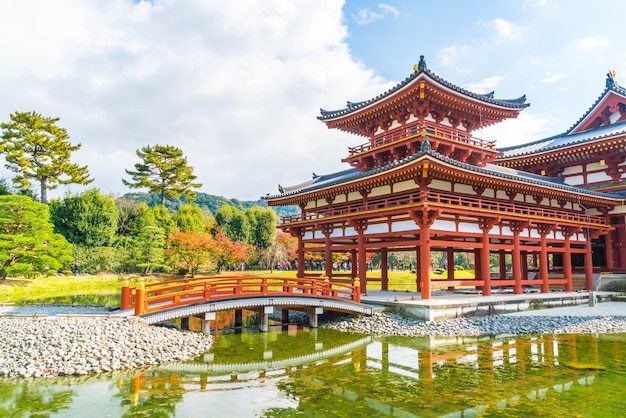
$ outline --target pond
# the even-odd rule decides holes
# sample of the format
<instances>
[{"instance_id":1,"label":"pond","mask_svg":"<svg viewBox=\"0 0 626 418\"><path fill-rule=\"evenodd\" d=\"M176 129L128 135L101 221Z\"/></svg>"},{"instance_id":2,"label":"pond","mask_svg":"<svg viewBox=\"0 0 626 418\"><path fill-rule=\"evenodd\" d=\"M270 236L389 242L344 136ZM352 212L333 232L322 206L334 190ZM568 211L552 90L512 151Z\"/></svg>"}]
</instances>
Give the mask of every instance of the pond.
<instances>
[{"instance_id":1,"label":"pond","mask_svg":"<svg viewBox=\"0 0 626 418\"><path fill-rule=\"evenodd\" d=\"M278 326L266 333L245 332L218 335L212 351L190 362L173 363L147 369L94 376L20 380L0 379L0 417L291 417L295 416L346 417L517 417L522 416L563 417L621 417L626 407L626 334L572 335L488 338L380 338L367 335L342 333L332 330Z\"/></svg>"}]
</instances>

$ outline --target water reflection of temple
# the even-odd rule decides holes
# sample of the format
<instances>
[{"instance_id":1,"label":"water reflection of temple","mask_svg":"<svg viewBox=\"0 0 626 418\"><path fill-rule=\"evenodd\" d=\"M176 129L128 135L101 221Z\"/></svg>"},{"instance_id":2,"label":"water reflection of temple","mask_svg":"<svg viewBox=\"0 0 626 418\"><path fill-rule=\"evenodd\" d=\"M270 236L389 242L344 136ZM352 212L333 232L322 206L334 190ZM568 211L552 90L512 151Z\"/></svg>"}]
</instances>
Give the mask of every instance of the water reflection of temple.
<instances>
[{"instance_id":1,"label":"water reflection of temple","mask_svg":"<svg viewBox=\"0 0 626 418\"><path fill-rule=\"evenodd\" d=\"M622 366L624 336L604 339L588 335L548 335L525 338L473 339L383 338L351 336L352 340L333 344L323 338L325 331L310 333L296 344L289 344L285 339L296 337L285 332L271 336L237 336L239 345L254 347L250 355L236 354L223 358L219 351L194 362L163 366L141 376L134 386L136 400L150 396L154 381L162 383L163 378L175 379L177 385L186 391L221 392L271 385L288 403L288 407L304 411L323 410L350 411L356 416L474 416L481 413L496 414L521 409L538 414L548 406L553 417L561 409L565 415L573 399L592 399L606 370ZM281 353L278 345L291 348Z\"/></svg>"}]
</instances>

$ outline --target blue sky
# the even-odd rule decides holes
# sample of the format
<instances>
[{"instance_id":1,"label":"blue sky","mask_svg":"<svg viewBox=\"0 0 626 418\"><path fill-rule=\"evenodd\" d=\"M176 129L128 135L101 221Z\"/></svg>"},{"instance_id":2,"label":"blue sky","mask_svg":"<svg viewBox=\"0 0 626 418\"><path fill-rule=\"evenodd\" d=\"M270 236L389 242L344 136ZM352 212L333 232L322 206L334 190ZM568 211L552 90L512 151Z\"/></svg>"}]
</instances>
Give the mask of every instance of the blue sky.
<instances>
[{"instance_id":1,"label":"blue sky","mask_svg":"<svg viewBox=\"0 0 626 418\"><path fill-rule=\"evenodd\" d=\"M531 106L516 118L477 133L487 139L496 139L499 146L516 145L567 131L603 91L607 70L616 70L618 83L626 84L626 46L623 35L626 2L565 0L451 1L257 0L226 2L191 1L73 0L0 0L0 53L3 58L0 73L0 121L8 121L11 112L34 110L47 116L57 116L73 142L83 144L73 160L88 167L95 180L92 185L117 196L129 191L122 183L124 171L138 162L135 151L145 145L166 144L181 147L207 193L248 200L277 192L277 184L290 185L308 180L312 172L327 173L347 168L340 160L347 155L347 147L363 143L364 139L327 129L317 118L320 109L344 108L346 101L368 100L406 78L421 55L425 55L429 69L448 81L480 94L495 90L496 98L515 98L525 94ZM86 188L76 185L54 191L51 196L80 192Z\"/></svg>"}]
</instances>

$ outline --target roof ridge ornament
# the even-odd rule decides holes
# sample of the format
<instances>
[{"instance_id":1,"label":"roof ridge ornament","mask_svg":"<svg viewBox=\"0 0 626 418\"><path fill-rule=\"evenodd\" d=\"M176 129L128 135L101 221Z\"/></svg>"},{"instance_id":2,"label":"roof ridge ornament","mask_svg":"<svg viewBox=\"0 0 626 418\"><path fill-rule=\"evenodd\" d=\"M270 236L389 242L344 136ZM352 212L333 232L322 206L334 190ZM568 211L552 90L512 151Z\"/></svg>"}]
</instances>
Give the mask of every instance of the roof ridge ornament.
<instances>
[{"instance_id":1,"label":"roof ridge ornament","mask_svg":"<svg viewBox=\"0 0 626 418\"><path fill-rule=\"evenodd\" d=\"M420 151L422 152L426 152L431 151L431 144L430 144L428 136L424 136L421 144Z\"/></svg>"},{"instance_id":2,"label":"roof ridge ornament","mask_svg":"<svg viewBox=\"0 0 626 418\"><path fill-rule=\"evenodd\" d=\"M425 60L424 55L420 55L420 60L418 64L414 65L413 69L416 73L417 72L424 70L427 70L427 66Z\"/></svg>"},{"instance_id":3,"label":"roof ridge ornament","mask_svg":"<svg viewBox=\"0 0 626 418\"><path fill-rule=\"evenodd\" d=\"M616 71L614 70L609 70L607 74L606 84L606 88L611 88L615 87L617 83L615 81Z\"/></svg>"}]
</instances>

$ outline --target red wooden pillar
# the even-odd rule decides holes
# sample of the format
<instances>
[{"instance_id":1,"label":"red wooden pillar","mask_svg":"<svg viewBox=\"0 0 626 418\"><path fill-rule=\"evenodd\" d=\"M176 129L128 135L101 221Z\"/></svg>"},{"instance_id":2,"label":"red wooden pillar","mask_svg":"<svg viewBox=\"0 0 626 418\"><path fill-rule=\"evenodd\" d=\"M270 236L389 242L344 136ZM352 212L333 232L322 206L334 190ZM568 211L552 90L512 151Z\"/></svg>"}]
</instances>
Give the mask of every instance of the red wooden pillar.
<instances>
[{"instance_id":1,"label":"red wooden pillar","mask_svg":"<svg viewBox=\"0 0 626 418\"><path fill-rule=\"evenodd\" d=\"M615 265L614 260L614 247L613 242L612 231L608 231L605 236L605 243L606 259L607 269L614 269Z\"/></svg>"},{"instance_id":2,"label":"red wooden pillar","mask_svg":"<svg viewBox=\"0 0 626 418\"><path fill-rule=\"evenodd\" d=\"M527 280L528 278L528 255L527 251L520 251L521 257L521 272L522 280Z\"/></svg>"},{"instance_id":3,"label":"red wooden pillar","mask_svg":"<svg viewBox=\"0 0 626 418\"><path fill-rule=\"evenodd\" d=\"M548 274L549 274L548 263L547 236L550 230L548 225L543 224L539 224L537 227L538 232L540 235L540 243L539 264L541 283L541 293L548 293L549 289Z\"/></svg>"},{"instance_id":4,"label":"red wooden pillar","mask_svg":"<svg viewBox=\"0 0 626 418\"><path fill-rule=\"evenodd\" d=\"M474 260L474 265L475 279L482 279L481 268L482 263L481 260L480 252L480 248L473 250ZM476 286L476 290L480 290L482 291L484 286Z\"/></svg>"},{"instance_id":5,"label":"red wooden pillar","mask_svg":"<svg viewBox=\"0 0 626 418\"><path fill-rule=\"evenodd\" d=\"M499 276L500 280L506 280L507 273L506 268L506 254L504 250L499 250L498 254L499 258Z\"/></svg>"},{"instance_id":6,"label":"red wooden pillar","mask_svg":"<svg viewBox=\"0 0 626 418\"><path fill-rule=\"evenodd\" d=\"M446 255L447 261L447 279L450 280L454 280L454 276L455 272L454 267L454 247L447 247L446 251L447 251ZM454 291L455 287L456 286L449 286L447 291Z\"/></svg>"},{"instance_id":7,"label":"red wooden pillar","mask_svg":"<svg viewBox=\"0 0 626 418\"><path fill-rule=\"evenodd\" d=\"M624 225L624 218L622 215L619 219L620 225L615 225L616 229L617 259L616 267L625 268L626 266L626 228Z\"/></svg>"},{"instance_id":8,"label":"red wooden pillar","mask_svg":"<svg viewBox=\"0 0 626 418\"><path fill-rule=\"evenodd\" d=\"M419 260L419 268L418 273L419 287L418 291L421 291L421 299L431 299L430 266L430 225L427 224L420 227Z\"/></svg>"},{"instance_id":9,"label":"red wooden pillar","mask_svg":"<svg viewBox=\"0 0 626 418\"><path fill-rule=\"evenodd\" d=\"M365 244L365 231L367 227L367 222L363 220L354 220L352 223L353 226L358 235L357 246L357 276L360 281L360 285L361 293L364 294L367 292L366 249Z\"/></svg>"},{"instance_id":10,"label":"red wooden pillar","mask_svg":"<svg viewBox=\"0 0 626 418\"><path fill-rule=\"evenodd\" d=\"M489 232L490 228L483 229L482 248L480 252L480 256L481 264L480 263L481 278L484 282L482 295L487 296L491 296L491 286L490 263Z\"/></svg>"},{"instance_id":11,"label":"red wooden pillar","mask_svg":"<svg viewBox=\"0 0 626 418\"><path fill-rule=\"evenodd\" d=\"M358 274L357 269L358 266L357 261L357 254L356 250L350 250L351 264L351 277L354 281Z\"/></svg>"},{"instance_id":12,"label":"red wooden pillar","mask_svg":"<svg viewBox=\"0 0 626 418\"><path fill-rule=\"evenodd\" d=\"M124 277L123 280L121 293L120 306L120 310L124 310L132 308L132 294L131 290L129 286L129 281L128 277Z\"/></svg>"},{"instance_id":13,"label":"red wooden pillar","mask_svg":"<svg viewBox=\"0 0 626 418\"><path fill-rule=\"evenodd\" d=\"M381 290L388 290L388 249L385 248L381 250Z\"/></svg>"},{"instance_id":14,"label":"red wooden pillar","mask_svg":"<svg viewBox=\"0 0 626 418\"><path fill-rule=\"evenodd\" d=\"M593 273L593 266L592 251L590 231L588 229L586 232L586 251L584 257L585 270L586 286L587 290L591 291L595 289Z\"/></svg>"},{"instance_id":15,"label":"red wooden pillar","mask_svg":"<svg viewBox=\"0 0 626 418\"><path fill-rule=\"evenodd\" d=\"M570 239L574 231L570 228L565 228L563 231L563 237L565 237L565 242L563 246L563 277L565 280L565 292L571 292L574 288L574 284L572 280L572 251Z\"/></svg>"},{"instance_id":16,"label":"red wooden pillar","mask_svg":"<svg viewBox=\"0 0 626 418\"><path fill-rule=\"evenodd\" d=\"M305 260L304 256L305 254L303 238L303 234L302 230L298 228L291 231L292 236L296 236L298 240L297 257L297 278L304 278L305 264Z\"/></svg>"},{"instance_id":17,"label":"red wooden pillar","mask_svg":"<svg viewBox=\"0 0 626 418\"><path fill-rule=\"evenodd\" d=\"M521 222L510 222L510 229L513 233L512 265L512 277L514 281L514 294L522 294L522 286L521 282L522 278L522 263L520 249L520 236L521 231L525 228L525 224Z\"/></svg>"},{"instance_id":18,"label":"red wooden pillar","mask_svg":"<svg viewBox=\"0 0 626 418\"><path fill-rule=\"evenodd\" d=\"M324 230L325 242L325 277L332 278L333 263L332 256L332 251L331 238L330 236L332 231Z\"/></svg>"}]
</instances>

